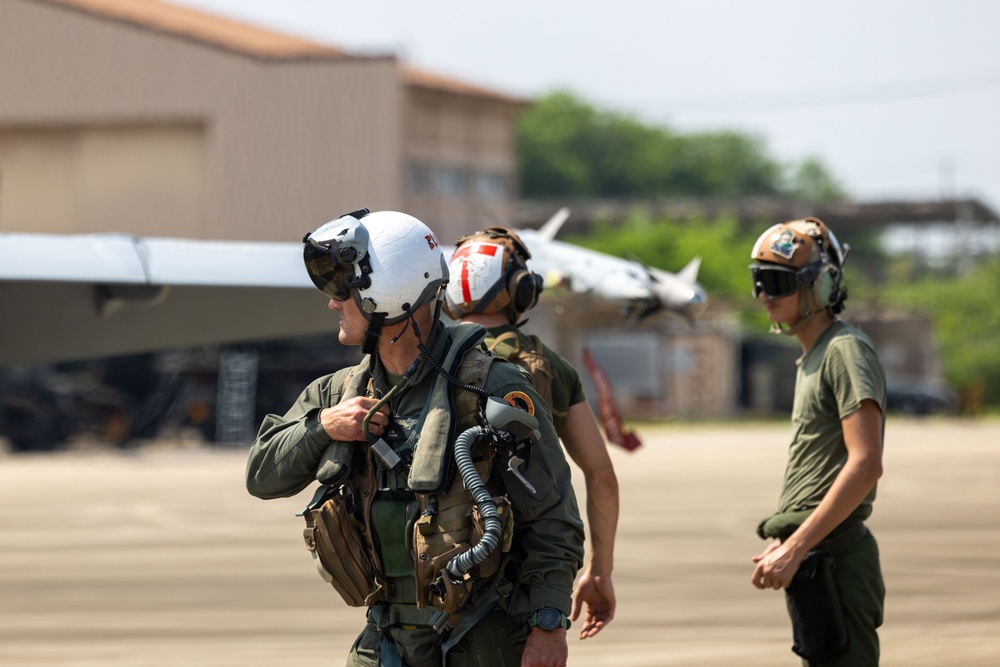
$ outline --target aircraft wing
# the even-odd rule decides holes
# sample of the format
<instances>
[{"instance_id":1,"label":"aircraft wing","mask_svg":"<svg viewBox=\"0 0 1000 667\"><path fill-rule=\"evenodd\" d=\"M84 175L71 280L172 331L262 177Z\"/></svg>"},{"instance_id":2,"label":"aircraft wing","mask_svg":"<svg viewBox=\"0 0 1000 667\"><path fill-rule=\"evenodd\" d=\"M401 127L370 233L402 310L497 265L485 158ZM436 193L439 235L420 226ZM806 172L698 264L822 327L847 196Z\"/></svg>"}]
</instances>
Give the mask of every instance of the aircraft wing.
<instances>
[{"instance_id":1,"label":"aircraft wing","mask_svg":"<svg viewBox=\"0 0 1000 667\"><path fill-rule=\"evenodd\" d=\"M314 287L302 269L301 245L290 243L215 241L163 238L145 238L115 234L73 235L33 234L0 234L0 281L20 281L158 285L162 286L181 285L252 287Z\"/></svg>"},{"instance_id":2,"label":"aircraft wing","mask_svg":"<svg viewBox=\"0 0 1000 667\"><path fill-rule=\"evenodd\" d=\"M337 320L323 306L323 300L302 268L301 244L215 241L136 237L116 234L72 235L0 233L0 365L93 358L173 348L336 332Z\"/></svg>"},{"instance_id":3,"label":"aircraft wing","mask_svg":"<svg viewBox=\"0 0 1000 667\"><path fill-rule=\"evenodd\" d=\"M122 234L73 235L0 233L0 365L92 358L183 347L334 333L338 325L302 268L301 244L136 237ZM697 259L677 275L553 239L569 213L564 208L539 230L518 230L533 256L528 267L545 277L546 286L563 285L577 293L593 294L621 306L625 315L635 320L663 308L692 318L704 304L705 293L697 283Z\"/></svg>"}]
</instances>

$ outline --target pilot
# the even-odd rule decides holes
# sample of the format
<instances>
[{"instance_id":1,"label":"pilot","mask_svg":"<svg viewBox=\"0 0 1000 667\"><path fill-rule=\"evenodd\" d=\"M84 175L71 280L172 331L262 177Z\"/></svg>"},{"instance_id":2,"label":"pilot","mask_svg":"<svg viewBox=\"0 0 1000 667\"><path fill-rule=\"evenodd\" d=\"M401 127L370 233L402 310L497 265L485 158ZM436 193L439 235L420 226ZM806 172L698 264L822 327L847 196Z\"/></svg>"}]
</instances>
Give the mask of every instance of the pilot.
<instances>
[{"instance_id":1,"label":"pilot","mask_svg":"<svg viewBox=\"0 0 1000 667\"><path fill-rule=\"evenodd\" d=\"M802 350L797 371L792 421L795 426L778 511L761 522L757 531L761 539L775 538L754 560L752 584L759 589L784 589L793 628L793 649L807 665L858 667L879 664L878 628L883 620L884 587L876 541L864 522L871 514L877 482L881 475L886 395L885 372L871 339L839 318L848 294L843 281L843 267L848 247L839 243L831 230L818 218L803 218L772 226L759 237L752 249L750 269L754 296L766 309L774 332L797 338Z\"/></svg>"},{"instance_id":2,"label":"pilot","mask_svg":"<svg viewBox=\"0 0 1000 667\"><path fill-rule=\"evenodd\" d=\"M488 327L487 347L496 354L522 366L531 372L536 389L551 410L556 429L569 455L584 473L587 493L587 515L591 538L590 559L575 589L572 621L577 619L585 603L586 612L579 636L581 640L596 635L615 617L616 600L612 579L614 543L619 509L618 482L603 438L587 401L577 372L567 361L542 343L537 336L525 335L518 327L524 314L536 304L542 288L542 278L527 268L529 251L515 232L501 227L492 227L458 239L450 267L451 280L446 289L446 311L454 318Z\"/></svg>"},{"instance_id":3,"label":"pilot","mask_svg":"<svg viewBox=\"0 0 1000 667\"><path fill-rule=\"evenodd\" d=\"M436 236L421 221L404 213L361 209L324 224L304 238L305 265L312 280L329 298L328 307L340 316L339 341L345 345L361 345L365 356L360 364L313 381L284 415L267 415L250 450L246 473L247 490L264 499L296 495L319 477L324 484L306 511L306 543L323 575L350 605L367 607L367 623L351 649L347 665L401 665L420 667L447 665L565 665L573 581L583 559L583 527L571 485L571 475L546 407L521 369L481 350L484 328L474 325L445 326L438 318L448 268ZM482 424L482 404L499 402L505 409L535 421L537 441L518 458L481 439L463 449L473 462L455 471L460 442ZM488 541L476 531L489 522L485 505L500 531L484 561L468 558ZM477 496L465 489L467 473L478 479ZM464 556L466 567L450 569ZM506 405L521 405L531 416Z\"/></svg>"}]
</instances>

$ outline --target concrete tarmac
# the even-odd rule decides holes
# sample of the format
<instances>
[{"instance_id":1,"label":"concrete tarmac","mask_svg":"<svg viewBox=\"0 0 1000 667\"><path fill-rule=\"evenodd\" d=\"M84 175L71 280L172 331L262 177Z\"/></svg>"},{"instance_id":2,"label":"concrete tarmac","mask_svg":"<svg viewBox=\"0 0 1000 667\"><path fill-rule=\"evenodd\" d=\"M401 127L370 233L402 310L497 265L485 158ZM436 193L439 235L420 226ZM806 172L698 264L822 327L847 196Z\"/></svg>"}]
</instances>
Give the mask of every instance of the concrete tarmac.
<instances>
[{"instance_id":1,"label":"concrete tarmac","mask_svg":"<svg viewBox=\"0 0 1000 667\"><path fill-rule=\"evenodd\" d=\"M308 501L308 491L292 499L262 501L248 496L243 486L245 452L168 444L128 452L89 451L0 457L0 665L64 667L191 667L339 665L363 624L364 610L347 608L315 572L302 541L302 521L294 513ZM765 546L753 533L758 521L773 511L778 495L790 429L786 422L640 427L645 447L633 453L611 448L623 494L614 579L620 603L615 621L595 638L579 641L571 631L569 664L578 667L631 665L695 667L728 664L752 667L797 666L781 593L751 587L752 557ZM1000 421L909 420L890 418L886 439L885 470L870 526L879 541L888 592L882 643L884 667L1000 666Z\"/></svg>"}]
</instances>

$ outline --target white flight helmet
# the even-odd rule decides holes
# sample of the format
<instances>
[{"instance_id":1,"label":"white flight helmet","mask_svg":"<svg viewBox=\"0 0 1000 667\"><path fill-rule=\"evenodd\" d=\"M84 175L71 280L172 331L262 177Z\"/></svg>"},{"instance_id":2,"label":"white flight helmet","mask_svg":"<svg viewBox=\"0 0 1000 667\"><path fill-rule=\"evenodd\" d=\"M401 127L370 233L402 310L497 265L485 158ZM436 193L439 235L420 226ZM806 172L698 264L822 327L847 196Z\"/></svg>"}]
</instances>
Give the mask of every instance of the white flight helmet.
<instances>
[{"instance_id":1,"label":"white flight helmet","mask_svg":"<svg viewBox=\"0 0 1000 667\"><path fill-rule=\"evenodd\" d=\"M361 209L328 222L304 237L304 260L311 279L318 288L333 299L342 301L352 297L367 321L377 327L399 323L421 306L440 297L440 286L447 283L448 269L439 243L433 232L417 218L401 212L385 211L371 213L366 209Z\"/></svg>"}]
</instances>

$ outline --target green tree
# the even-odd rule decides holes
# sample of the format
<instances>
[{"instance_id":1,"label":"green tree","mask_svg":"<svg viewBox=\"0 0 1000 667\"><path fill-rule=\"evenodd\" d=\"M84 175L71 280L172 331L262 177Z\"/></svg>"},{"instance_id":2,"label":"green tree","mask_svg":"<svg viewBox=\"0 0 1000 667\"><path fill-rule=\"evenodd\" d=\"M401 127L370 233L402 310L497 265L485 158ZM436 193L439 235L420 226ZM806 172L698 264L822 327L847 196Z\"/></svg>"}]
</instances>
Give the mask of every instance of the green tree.
<instances>
[{"instance_id":1,"label":"green tree","mask_svg":"<svg viewBox=\"0 0 1000 667\"><path fill-rule=\"evenodd\" d=\"M942 356L945 374L949 382L961 390L974 387L985 387L985 402L993 406L1000 404L1000 306L997 301L995 286L1000 283L1000 259L995 258L962 276L927 275L913 282L888 284L883 290L881 297L883 301L903 305L929 314L934 322Z\"/></svg>"},{"instance_id":2,"label":"green tree","mask_svg":"<svg viewBox=\"0 0 1000 667\"><path fill-rule=\"evenodd\" d=\"M841 185L831 176L817 159L810 157L797 166L792 166L788 185L790 194L800 199L811 201L838 201L846 199L846 194Z\"/></svg>"},{"instance_id":3,"label":"green tree","mask_svg":"<svg viewBox=\"0 0 1000 667\"><path fill-rule=\"evenodd\" d=\"M768 155L765 143L759 138L731 131L679 134L668 128L647 125L628 114L598 109L568 92L560 91L543 97L521 116L517 130L520 186L523 197L655 197L659 196L736 197L751 195L781 195L807 197L814 200L840 197L842 193L834 180L815 159L787 168Z\"/></svg>"}]
</instances>

